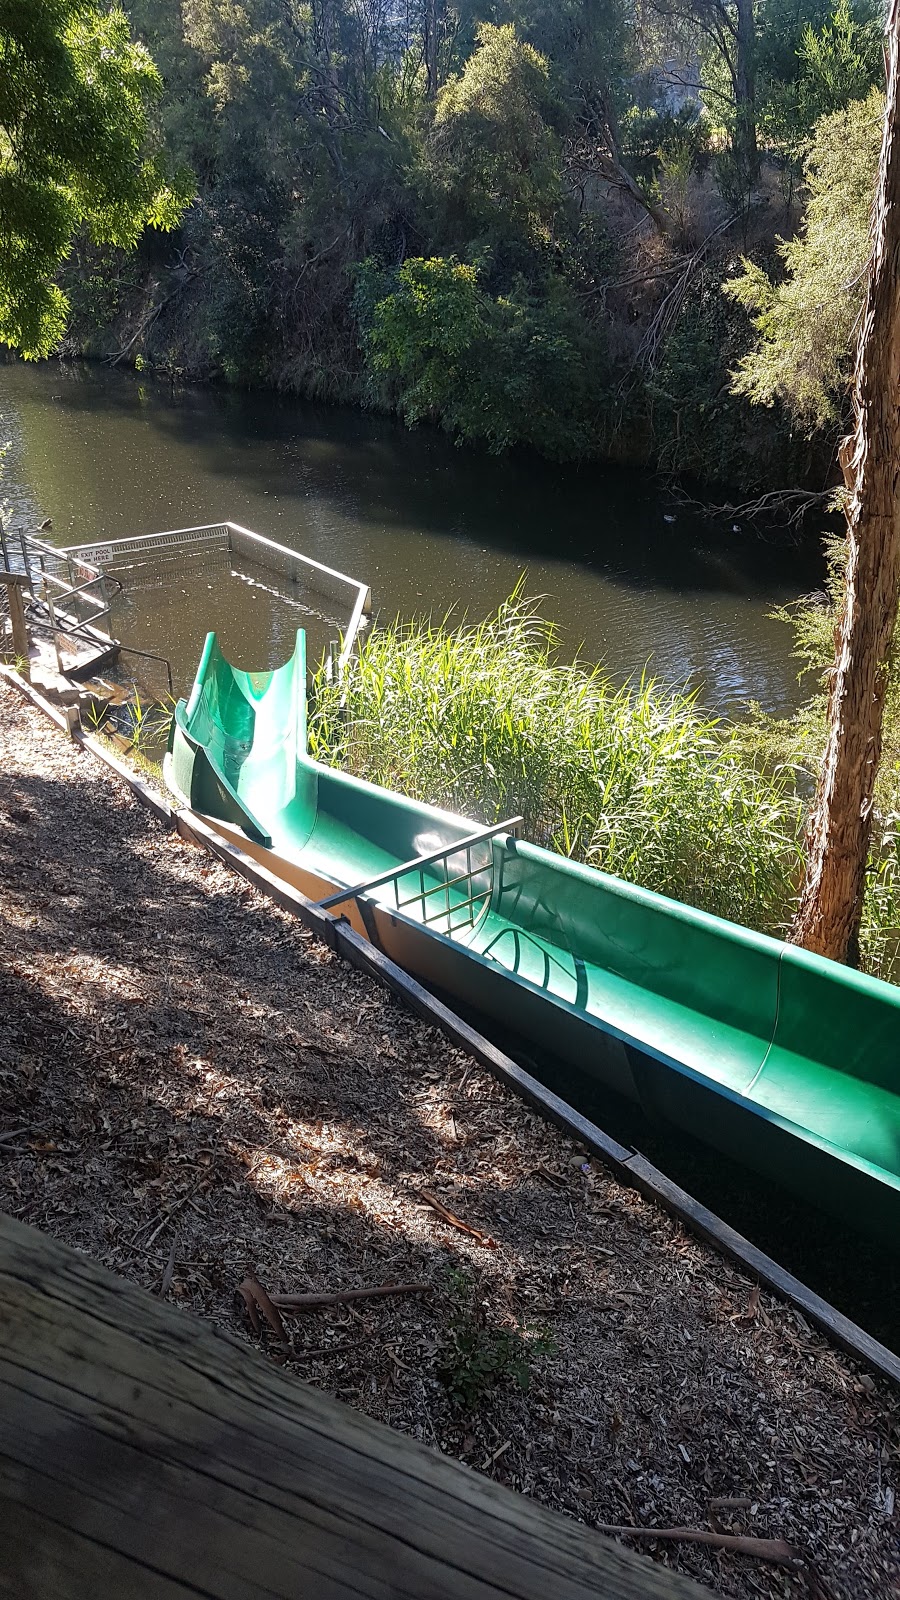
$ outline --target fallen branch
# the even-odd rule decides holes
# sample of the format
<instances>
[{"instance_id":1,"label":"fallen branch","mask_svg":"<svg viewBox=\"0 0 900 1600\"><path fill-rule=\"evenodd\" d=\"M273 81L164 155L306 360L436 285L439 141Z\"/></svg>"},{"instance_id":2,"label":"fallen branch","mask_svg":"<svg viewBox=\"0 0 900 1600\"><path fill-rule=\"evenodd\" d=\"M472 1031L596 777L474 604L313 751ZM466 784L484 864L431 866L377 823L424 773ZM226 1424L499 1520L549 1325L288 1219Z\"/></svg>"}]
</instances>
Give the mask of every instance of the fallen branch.
<instances>
[{"instance_id":1,"label":"fallen branch","mask_svg":"<svg viewBox=\"0 0 900 1600\"><path fill-rule=\"evenodd\" d=\"M797 1571L803 1570L807 1565L806 1557L795 1547L782 1540L717 1533L711 1531L677 1527L661 1529L595 1524L595 1530L604 1534L649 1540L699 1543L735 1553L749 1555L770 1563Z\"/></svg>"},{"instance_id":2,"label":"fallen branch","mask_svg":"<svg viewBox=\"0 0 900 1600\"><path fill-rule=\"evenodd\" d=\"M301 1348L292 1345L290 1355L292 1361L302 1361L308 1359L317 1359L322 1356L328 1356L346 1351L355 1347L354 1341L345 1341L334 1344L322 1344Z\"/></svg>"},{"instance_id":3,"label":"fallen branch","mask_svg":"<svg viewBox=\"0 0 900 1600\"><path fill-rule=\"evenodd\" d=\"M152 1245L174 1216L189 1200L190 1195L184 1194L175 1201L166 1211L142 1247L143 1252L149 1252ZM131 1242L131 1249L135 1247L137 1241L147 1224L138 1229Z\"/></svg>"},{"instance_id":4,"label":"fallen branch","mask_svg":"<svg viewBox=\"0 0 900 1600\"><path fill-rule=\"evenodd\" d=\"M285 1351L290 1350L291 1346L279 1314L267 1292L251 1269L236 1290L245 1303L253 1330L258 1336L261 1332L261 1326L257 1312L257 1308L261 1311Z\"/></svg>"},{"instance_id":5,"label":"fallen branch","mask_svg":"<svg viewBox=\"0 0 900 1600\"><path fill-rule=\"evenodd\" d=\"M450 1225L469 1236L474 1238L483 1246L489 1248L497 1248L497 1243L493 1238L468 1224L448 1209L431 1193L425 1189L417 1191L420 1198L430 1206Z\"/></svg>"},{"instance_id":6,"label":"fallen branch","mask_svg":"<svg viewBox=\"0 0 900 1600\"><path fill-rule=\"evenodd\" d=\"M719 222L690 254L684 257L681 272L676 282L663 297L644 335L633 362L633 371L642 368L652 372L657 366L664 343L683 309L694 274L705 260L710 245L745 215L744 209L739 209ZM765 202L759 197L753 197L749 202L748 209L754 209Z\"/></svg>"},{"instance_id":7,"label":"fallen branch","mask_svg":"<svg viewBox=\"0 0 900 1600\"><path fill-rule=\"evenodd\" d=\"M679 485L672 485L670 491L674 500L689 511L718 520L729 518L733 521L750 521L762 518L786 526L797 526L808 513L814 511L827 512L835 494L834 488L818 491L787 489L769 491L755 498L743 502L718 504L699 500L689 495Z\"/></svg>"},{"instance_id":8,"label":"fallen branch","mask_svg":"<svg viewBox=\"0 0 900 1600\"><path fill-rule=\"evenodd\" d=\"M359 1299L425 1293L429 1285L422 1283L404 1283L352 1289L330 1293L272 1294L268 1297L273 1306L284 1311L307 1311L341 1304Z\"/></svg>"},{"instance_id":9,"label":"fallen branch","mask_svg":"<svg viewBox=\"0 0 900 1600\"><path fill-rule=\"evenodd\" d=\"M179 1233L176 1231L158 1292L161 1299L165 1300L172 1282L176 1260L176 1256L179 1243Z\"/></svg>"},{"instance_id":10,"label":"fallen branch","mask_svg":"<svg viewBox=\"0 0 900 1600\"><path fill-rule=\"evenodd\" d=\"M180 294L188 282L198 275L196 270L191 270L183 276L182 280L172 292L162 298L153 309L141 321L136 331L121 349L113 355L106 357L107 364L113 367L119 364L125 357L136 342L148 331L165 307Z\"/></svg>"}]
</instances>

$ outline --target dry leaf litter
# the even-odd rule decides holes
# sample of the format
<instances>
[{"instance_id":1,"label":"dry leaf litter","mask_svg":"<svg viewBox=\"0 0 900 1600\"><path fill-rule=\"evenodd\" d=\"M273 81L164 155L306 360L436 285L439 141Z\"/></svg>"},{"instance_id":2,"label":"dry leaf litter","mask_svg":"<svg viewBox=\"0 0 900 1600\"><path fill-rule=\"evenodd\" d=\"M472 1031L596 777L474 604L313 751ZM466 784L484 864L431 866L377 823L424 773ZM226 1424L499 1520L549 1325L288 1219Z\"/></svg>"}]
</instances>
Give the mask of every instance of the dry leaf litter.
<instances>
[{"instance_id":1,"label":"dry leaf litter","mask_svg":"<svg viewBox=\"0 0 900 1600\"><path fill-rule=\"evenodd\" d=\"M0 1021L0 1207L243 1339L258 1342L236 1290L250 1267L269 1293L327 1292L387 1283L425 1283L426 1293L349 1302L287 1319L290 1370L364 1412L587 1524L676 1525L787 1539L808 1553L833 1600L883 1600L900 1595L900 1414L897 1396L655 1206L624 1185L369 979L348 967L243 881L154 822L120 782L7 687L0 688L0 894L4 919ZM553 1348L532 1358L529 1388L502 1381L468 1414L453 1408L440 1374L462 1281L489 1326L550 1337ZM795 1573L700 1545L641 1547L734 1600L809 1594ZM434 1203L475 1230L464 1234Z\"/></svg>"}]
</instances>

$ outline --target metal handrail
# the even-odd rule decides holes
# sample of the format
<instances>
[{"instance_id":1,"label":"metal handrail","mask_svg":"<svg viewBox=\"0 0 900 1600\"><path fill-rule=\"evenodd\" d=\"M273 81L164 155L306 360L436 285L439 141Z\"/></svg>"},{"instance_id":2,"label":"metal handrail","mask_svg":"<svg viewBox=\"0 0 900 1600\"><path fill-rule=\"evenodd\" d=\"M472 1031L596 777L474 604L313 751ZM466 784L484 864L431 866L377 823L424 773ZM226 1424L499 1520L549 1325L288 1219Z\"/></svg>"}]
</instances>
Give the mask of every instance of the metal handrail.
<instances>
[{"instance_id":1,"label":"metal handrail","mask_svg":"<svg viewBox=\"0 0 900 1600\"><path fill-rule=\"evenodd\" d=\"M32 534L19 529L17 539L23 573L27 581L31 605L45 608L51 627L73 636L92 633L97 622L111 613L105 573L82 558L74 560L66 549L54 546ZM69 599L82 600L93 612L92 616L78 619L77 615L60 620L57 607ZM11 566L7 533L0 521L0 545L6 565ZM87 592L100 585L100 599ZM56 591L56 605L51 595L51 589Z\"/></svg>"},{"instance_id":2,"label":"metal handrail","mask_svg":"<svg viewBox=\"0 0 900 1600\"><path fill-rule=\"evenodd\" d=\"M120 653L134 655L146 659L150 659L160 662L166 667L168 682L168 689L170 697L174 697L174 687L172 667L169 659L160 654L139 649L135 647L127 646L117 641Z\"/></svg>"},{"instance_id":3,"label":"metal handrail","mask_svg":"<svg viewBox=\"0 0 900 1600\"><path fill-rule=\"evenodd\" d=\"M478 831L428 854L416 857L375 877L333 894L317 902L320 909L330 910L335 906L393 881L396 889L396 880L414 871L418 871L458 853L465 851L502 833L514 833L524 820L522 816L517 816ZM450 886L449 880L444 881L431 889L410 897L410 901L427 898L435 890L442 890ZM471 870L463 878L471 877Z\"/></svg>"},{"instance_id":4,"label":"metal handrail","mask_svg":"<svg viewBox=\"0 0 900 1600\"><path fill-rule=\"evenodd\" d=\"M118 578L101 570L78 553L65 548L58 548L20 529L18 536L24 579L28 588L31 606L44 606L53 634L60 633L70 638L87 637L98 643L108 638L95 626L100 618L111 614L108 585L113 585L120 595L124 587ZM169 696L174 696L174 679L170 659L161 654L143 650L110 640L123 653L160 662L166 669ZM81 619L59 614L59 604L76 596L94 609L94 616ZM8 536L0 518L0 550L5 567L10 568ZM67 571L68 581L47 570L48 561ZM35 562L40 575L41 593L36 592L33 569ZM98 599L86 591L100 584L102 597ZM74 581L77 567L79 578L86 571L93 574L79 583ZM57 591L55 601L50 591Z\"/></svg>"},{"instance_id":5,"label":"metal handrail","mask_svg":"<svg viewBox=\"0 0 900 1600\"><path fill-rule=\"evenodd\" d=\"M103 575L90 579L78 586L73 586L43 569L42 578L45 583L50 584L60 591L58 600L81 595L87 603L96 607L106 614L109 610L108 602L94 598L85 592L99 582L105 582Z\"/></svg>"}]
</instances>

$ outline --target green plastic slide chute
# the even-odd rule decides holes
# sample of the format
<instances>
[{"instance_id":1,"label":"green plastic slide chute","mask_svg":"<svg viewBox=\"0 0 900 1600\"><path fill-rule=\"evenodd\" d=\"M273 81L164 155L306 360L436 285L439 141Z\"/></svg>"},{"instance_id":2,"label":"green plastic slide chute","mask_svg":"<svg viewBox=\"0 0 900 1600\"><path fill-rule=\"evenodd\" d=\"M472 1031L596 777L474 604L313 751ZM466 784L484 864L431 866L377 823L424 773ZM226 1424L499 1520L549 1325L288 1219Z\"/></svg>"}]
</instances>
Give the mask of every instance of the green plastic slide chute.
<instances>
[{"instance_id":1,"label":"green plastic slide chute","mask_svg":"<svg viewBox=\"0 0 900 1600\"><path fill-rule=\"evenodd\" d=\"M208 634L190 699L177 703L170 740L171 775L176 787L193 808L234 823L260 844L271 847L272 835L256 816L257 808L280 811L296 798L301 766L306 767L306 657L304 632L298 632L292 657L283 667L262 673L237 670L223 656L214 631Z\"/></svg>"},{"instance_id":2,"label":"green plastic slide chute","mask_svg":"<svg viewBox=\"0 0 900 1600\"><path fill-rule=\"evenodd\" d=\"M396 962L461 1006L496 1020L534 1056L552 1061L553 1088L576 1102L585 1076L866 1228L900 1242L900 989L582 865L502 831L483 841L476 859L465 848L477 824L314 763L307 752L305 640L300 632L290 661L272 672L248 673L231 666L210 634L190 698L177 706L171 741L169 782L191 807L238 829L274 870L318 900L351 886L369 885L342 907Z\"/></svg>"},{"instance_id":3,"label":"green plastic slide chute","mask_svg":"<svg viewBox=\"0 0 900 1600\"><path fill-rule=\"evenodd\" d=\"M355 884L461 839L477 825L315 763L307 753L306 636L299 629L293 654L284 666L264 672L249 672L233 667L222 654L215 633L209 633L189 700L179 702L173 720L167 773L172 787L193 809L240 827L249 839L291 859L302 859L318 869L322 881L341 886Z\"/></svg>"}]
</instances>

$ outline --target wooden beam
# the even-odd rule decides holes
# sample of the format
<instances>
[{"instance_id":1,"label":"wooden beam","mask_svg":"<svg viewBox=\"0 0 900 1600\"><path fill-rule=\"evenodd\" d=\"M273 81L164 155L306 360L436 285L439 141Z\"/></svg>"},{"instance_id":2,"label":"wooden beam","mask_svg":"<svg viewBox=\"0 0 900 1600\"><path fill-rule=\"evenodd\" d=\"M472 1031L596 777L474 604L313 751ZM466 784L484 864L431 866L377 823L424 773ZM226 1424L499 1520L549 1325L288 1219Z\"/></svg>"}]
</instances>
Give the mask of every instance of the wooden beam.
<instances>
[{"instance_id":1,"label":"wooden beam","mask_svg":"<svg viewBox=\"0 0 900 1600\"><path fill-rule=\"evenodd\" d=\"M3 1593L62 1600L173 1600L201 1595L213 1600L387 1600L697 1600L709 1591L382 1425L276 1368L246 1346L117 1278L88 1259L23 1225L0 1215L0 1525L3 1531Z\"/></svg>"},{"instance_id":2,"label":"wooden beam","mask_svg":"<svg viewBox=\"0 0 900 1600\"><path fill-rule=\"evenodd\" d=\"M22 589L28 584L24 574L13 573L6 569L0 569L0 580L6 587L10 615L13 650L16 656L24 662L26 671L29 661L29 646Z\"/></svg>"}]
</instances>

